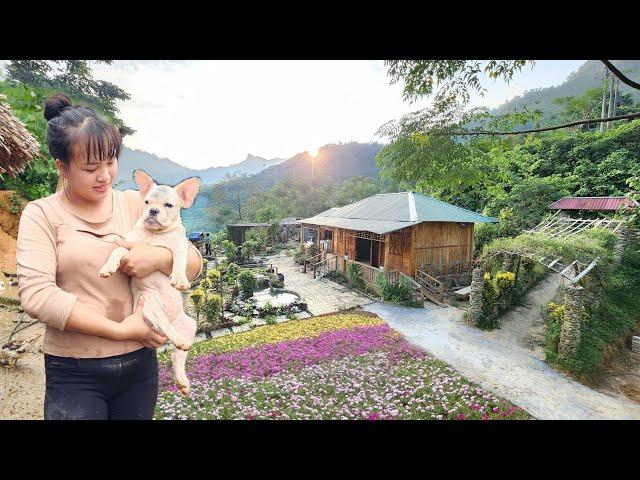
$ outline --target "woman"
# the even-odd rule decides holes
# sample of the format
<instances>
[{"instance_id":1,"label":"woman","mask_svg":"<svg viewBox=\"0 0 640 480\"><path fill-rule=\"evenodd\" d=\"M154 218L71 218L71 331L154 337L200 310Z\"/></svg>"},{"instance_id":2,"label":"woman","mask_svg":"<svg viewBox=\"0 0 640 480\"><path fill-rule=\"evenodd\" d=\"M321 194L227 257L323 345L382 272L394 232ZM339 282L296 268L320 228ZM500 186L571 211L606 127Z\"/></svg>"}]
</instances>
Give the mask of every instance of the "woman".
<instances>
[{"instance_id":1,"label":"woman","mask_svg":"<svg viewBox=\"0 0 640 480\"><path fill-rule=\"evenodd\" d=\"M46 136L50 154L54 158L61 180L56 193L29 203L21 215L17 244L17 268L20 300L26 313L46 324L43 348L45 359L46 386L44 419L152 419L157 399L158 385L156 350L168 340L153 331L141 317L142 301L133 312L133 301L129 285L129 276L143 277L158 269L169 276L172 268L172 253L168 249L140 244L119 244L131 249L121 262L120 271L108 278L101 278L98 273L117 244L134 225L143 211L143 200L137 190L117 191L111 188L117 174L117 161L121 146L121 137L118 130L87 107L71 105L70 99L62 94L55 94L46 101L44 115L48 122ZM203 266L202 255L192 246L188 257L187 276L191 281L200 274Z\"/></svg>"}]
</instances>

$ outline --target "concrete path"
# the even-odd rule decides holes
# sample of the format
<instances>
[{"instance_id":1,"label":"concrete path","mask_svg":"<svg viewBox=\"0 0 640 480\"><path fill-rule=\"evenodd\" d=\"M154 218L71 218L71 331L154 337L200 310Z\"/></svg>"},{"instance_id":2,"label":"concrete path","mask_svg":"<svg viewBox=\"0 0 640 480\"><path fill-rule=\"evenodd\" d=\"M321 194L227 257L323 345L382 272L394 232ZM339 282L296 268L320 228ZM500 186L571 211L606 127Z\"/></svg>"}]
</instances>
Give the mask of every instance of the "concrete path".
<instances>
[{"instance_id":1,"label":"concrete path","mask_svg":"<svg viewBox=\"0 0 640 480\"><path fill-rule=\"evenodd\" d=\"M353 308L372 303L370 299L351 290L345 286L326 279L315 280L310 273L301 273L298 266L291 257L282 254L276 256L268 257L267 263L271 263L278 268L278 272L283 274L285 278L285 289L292 290L300 294L307 303L308 311L315 316Z\"/></svg>"},{"instance_id":2,"label":"concrete path","mask_svg":"<svg viewBox=\"0 0 640 480\"><path fill-rule=\"evenodd\" d=\"M462 311L454 307L442 308L430 305L425 309L415 309L393 306L376 302L365 306L364 310L378 314L393 328L403 334L411 343L424 349L452 366L470 380L520 406L539 419L640 419L640 405L629 401L614 398L590 389L553 369L526 349L514 344L508 344L490 338L490 334L479 329L465 325L462 319Z\"/></svg>"}]
</instances>

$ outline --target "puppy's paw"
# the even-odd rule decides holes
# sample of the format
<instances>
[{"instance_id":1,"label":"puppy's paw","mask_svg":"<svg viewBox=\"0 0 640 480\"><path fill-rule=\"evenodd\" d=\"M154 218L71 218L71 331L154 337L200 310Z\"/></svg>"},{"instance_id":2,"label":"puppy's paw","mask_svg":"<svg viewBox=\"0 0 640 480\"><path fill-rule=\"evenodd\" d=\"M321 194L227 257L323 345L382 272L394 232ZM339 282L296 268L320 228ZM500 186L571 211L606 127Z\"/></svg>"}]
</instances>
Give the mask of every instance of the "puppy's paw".
<instances>
[{"instance_id":1,"label":"puppy's paw","mask_svg":"<svg viewBox=\"0 0 640 480\"><path fill-rule=\"evenodd\" d=\"M100 269L99 274L102 278L107 278L114 274L117 270L119 266L114 266L107 263Z\"/></svg>"},{"instance_id":2,"label":"puppy's paw","mask_svg":"<svg viewBox=\"0 0 640 480\"><path fill-rule=\"evenodd\" d=\"M180 291L187 291L190 287L190 283L185 274L175 274L171 273L170 279L171 285L175 288Z\"/></svg>"},{"instance_id":3,"label":"puppy's paw","mask_svg":"<svg viewBox=\"0 0 640 480\"><path fill-rule=\"evenodd\" d=\"M183 395L187 395L189 393L190 389L190 383L186 376L187 375L179 375L177 379L176 380L176 385Z\"/></svg>"},{"instance_id":4,"label":"puppy's paw","mask_svg":"<svg viewBox=\"0 0 640 480\"><path fill-rule=\"evenodd\" d=\"M177 338L175 342L173 342L176 348L180 350L187 351L189 350L192 345L192 342L187 341L181 338Z\"/></svg>"},{"instance_id":5,"label":"puppy's paw","mask_svg":"<svg viewBox=\"0 0 640 480\"><path fill-rule=\"evenodd\" d=\"M178 387L180 391L183 395L187 396L190 390L190 385L182 386L183 385L178 385Z\"/></svg>"}]
</instances>

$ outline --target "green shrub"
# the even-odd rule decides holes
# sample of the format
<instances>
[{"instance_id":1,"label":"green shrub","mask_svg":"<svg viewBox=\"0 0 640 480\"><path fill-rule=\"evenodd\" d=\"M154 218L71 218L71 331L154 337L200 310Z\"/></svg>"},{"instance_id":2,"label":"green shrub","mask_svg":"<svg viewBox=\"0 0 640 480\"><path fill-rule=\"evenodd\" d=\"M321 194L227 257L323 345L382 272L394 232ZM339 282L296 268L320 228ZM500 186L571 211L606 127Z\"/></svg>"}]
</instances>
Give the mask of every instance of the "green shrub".
<instances>
[{"instance_id":1,"label":"green shrub","mask_svg":"<svg viewBox=\"0 0 640 480\"><path fill-rule=\"evenodd\" d=\"M213 268L208 270L205 277L204 282L208 289L212 289L220 293L221 291L221 274L219 270Z\"/></svg>"},{"instance_id":2,"label":"green shrub","mask_svg":"<svg viewBox=\"0 0 640 480\"><path fill-rule=\"evenodd\" d=\"M255 241L251 240L246 240L242 245L242 253L245 258L249 259L253 257L258 251L259 250L259 246Z\"/></svg>"},{"instance_id":3,"label":"green shrub","mask_svg":"<svg viewBox=\"0 0 640 480\"><path fill-rule=\"evenodd\" d=\"M263 306L263 310L266 316L273 315L277 314L277 307L274 306L270 301L266 301L264 305Z\"/></svg>"},{"instance_id":4,"label":"green shrub","mask_svg":"<svg viewBox=\"0 0 640 480\"><path fill-rule=\"evenodd\" d=\"M243 270L238 276L238 280L240 288L245 296L249 297L253 295L253 291L256 289L258 285L256 275L252 271L248 270Z\"/></svg>"},{"instance_id":5,"label":"green shrub","mask_svg":"<svg viewBox=\"0 0 640 480\"><path fill-rule=\"evenodd\" d=\"M208 294L205 298L202 304L201 311L207 321L212 324L216 323L220 318L222 310L223 304L223 300L221 296L217 294Z\"/></svg>"},{"instance_id":6,"label":"green shrub","mask_svg":"<svg viewBox=\"0 0 640 480\"><path fill-rule=\"evenodd\" d=\"M265 318L267 325L273 325L277 324L276 317L273 315L267 315Z\"/></svg>"},{"instance_id":7,"label":"green shrub","mask_svg":"<svg viewBox=\"0 0 640 480\"><path fill-rule=\"evenodd\" d=\"M341 271L335 270L333 271L329 271L325 276L325 278L327 278L334 282L342 284L348 284L348 280L347 276Z\"/></svg>"},{"instance_id":8,"label":"green shrub","mask_svg":"<svg viewBox=\"0 0 640 480\"><path fill-rule=\"evenodd\" d=\"M9 211L13 214L17 214L21 205L21 201L18 195L14 192L10 197L11 207L10 205Z\"/></svg>"},{"instance_id":9,"label":"green shrub","mask_svg":"<svg viewBox=\"0 0 640 480\"><path fill-rule=\"evenodd\" d=\"M233 242L229 240L224 240L221 242L221 246L224 252L228 262L234 262L237 258L237 248Z\"/></svg>"},{"instance_id":10,"label":"green shrub","mask_svg":"<svg viewBox=\"0 0 640 480\"><path fill-rule=\"evenodd\" d=\"M190 292L189 297L190 295L196 313L198 319L204 299L206 295L204 289L198 288Z\"/></svg>"},{"instance_id":11,"label":"green shrub","mask_svg":"<svg viewBox=\"0 0 640 480\"><path fill-rule=\"evenodd\" d=\"M379 274L376 277L376 283L381 296L383 300L396 303L408 302L412 300L411 286L407 280L401 277L399 281L395 283L390 283L385 275Z\"/></svg>"},{"instance_id":12,"label":"green shrub","mask_svg":"<svg viewBox=\"0 0 640 480\"><path fill-rule=\"evenodd\" d=\"M226 273L225 275L225 279L226 283L230 284L234 283L240 270L240 267L236 264L232 262L228 264Z\"/></svg>"},{"instance_id":13,"label":"green shrub","mask_svg":"<svg viewBox=\"0 0 640 480\"><path fill-rule=\"evenodd\" d=\"M595 306L585 301L585 316L581 324L580 344L576 353L569 358L561 359L557 356L557 345L555 337L559 338L561 322L555 322L550 329L547 338L547 361L560 366L573 373L587 376L594 374L601 363L608 345L615 344L622 344L626 336L630 334L637 326L640 319L640 263L640 255L637 251L640 247L640 243L635 243L627 248L624 253L620 264L616 266L613 272L602 279L602 298L599 306Z\"/></svg>"},{"instance_id":14,"label":"green shrub","mask_svg":"<svg viewBox=\"0 0 640 480\"><path fill-rule=\"evenodd\" d=\"M266 247L267 241L267 234L266 230L259 228L251 228L246 232L245 237L245 241L252 242L254 250L252 251L255 253L262 251ZM243 253L244 251L244 245L243 247Z\"/></svg>"},{"instance_id":15,"label":"green shrub","mask_svg":"<svg viewBox=\"0 0 640 480\"><path fill-rule=\"evenodd\" d=\"M349 263L347 268L347 272L348 282L351 287L356 289L363 290L365 286L365 282L363 278L363 271L362 266L356 263Z\"/></svg>"}]
</instances>

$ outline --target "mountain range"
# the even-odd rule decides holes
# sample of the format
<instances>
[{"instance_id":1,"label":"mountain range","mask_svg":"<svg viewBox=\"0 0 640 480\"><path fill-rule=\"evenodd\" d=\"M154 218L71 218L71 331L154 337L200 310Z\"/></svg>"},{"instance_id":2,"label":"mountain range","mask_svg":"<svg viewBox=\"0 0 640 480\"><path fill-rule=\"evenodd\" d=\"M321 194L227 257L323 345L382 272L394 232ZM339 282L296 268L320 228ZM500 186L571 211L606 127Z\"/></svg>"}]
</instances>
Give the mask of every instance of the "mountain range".
<instances>
[{"instance_id":1,"label":"mountain range","mask_svg":"<svg viewBox=\"0 0 640 480\"><path fill-rule=\"evenodd\" d=\"M568 76L566 80L560 85L543 88L528 90L523 95L517 96L492 110L493 114L503 114L517 110L526 105L534 109L540 109L547 118L558 112L561 107L553 101L558 98L583 95L588 89L603 87L603 63L598 60L589 60ZM636 81L640 78L640 60L613 60L612 62L623 74ZM629 93L636 101L640 100L640 92L620 82L619 87L620 94Z\"/></svg>"},{"instance_id":2,"label":"mountain range","mask_svg":"<svg viewBox=\"0 0 640 480\"><path fill-rule=\"evenodd\" d=\"M238 173L255 174L271 166L278 164L286 160L278 158L267 159L249 154L242 162L228 166L220 167L212 167L200 170L190 169L174 162L166 158L162 158L147 152L128 148L123 146L118 161L118 174L116 180L119 189L137 189L132 177L134 170L142 169L154 178L158 183L174 185L182 180L192 176L197 176L201 178L203 185L216 183L222 180L226 174Z\"/></svg>"},{"instance_id":3,"label":"mountain range","mask_svg":"<svg viewBox=\"0 0 640 480\"><path fill-rule=\"evenodd\" d=\"M356 176L366 176L377 177L379 173L375 160L376 153L384 146L378 143L362 143L353 142L326 145L320 149L315 159L305 152L296 155L289 159L267 159L249 154L244 161L227 167L213 167L203 170L193 170L166 159L141 151L123 148L119 161L119 173L117 179L125 182L117 188L137 188L132 180L133 169L142 168L159 182L173 185L190 176L196 175L202 178L204 186L220 182L227 173L245 173L253 176L251 181L262 189L269 189L279 181L290 178L322 179L320 183L331 182L337 183ZM529 90L492 110L496 115L520 109L523 105L542 110L544 118L549 119L561 108L553 101L558 98L583 95L588 89L602 87L602 65L600 61L591 60L586 62L576 71L570 74L562 84L551 87ZM183 219L188 231L212 229L205 210L209 205L209 196L201 193L191 209L183 211ZM636 60L612 61L624 74L637 81L640 76L640 61ZM638 102L640 93L620 83L620 93L630 93Z\"/></svg>"}]
</instances>

